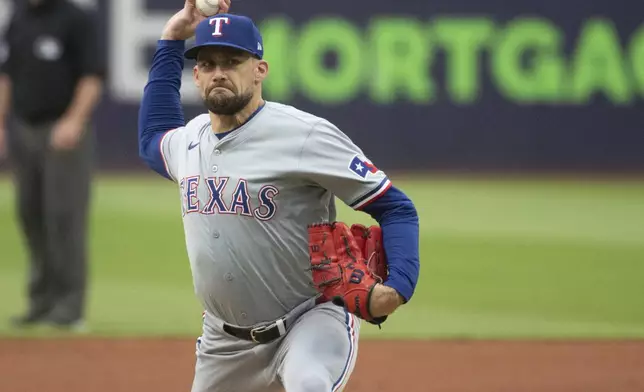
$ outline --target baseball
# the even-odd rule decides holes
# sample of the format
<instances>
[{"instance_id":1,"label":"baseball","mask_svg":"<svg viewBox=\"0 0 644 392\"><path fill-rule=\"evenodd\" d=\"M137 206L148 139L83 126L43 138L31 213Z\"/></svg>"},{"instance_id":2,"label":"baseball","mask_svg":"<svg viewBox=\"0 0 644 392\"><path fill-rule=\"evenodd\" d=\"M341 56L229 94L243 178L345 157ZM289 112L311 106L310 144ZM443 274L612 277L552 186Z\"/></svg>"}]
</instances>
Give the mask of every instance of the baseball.
<instances>
[{"instance_id":1,"label":"baseball","mask_svg":"<svg viewBox=\"0 0 644 392\"><path fill-rule=\"evenodd\" d=\"M208 16L212 16L216 14L219 10L219 0L196 0L196 7L203 15Z\"/></svg>"}]
</instances>

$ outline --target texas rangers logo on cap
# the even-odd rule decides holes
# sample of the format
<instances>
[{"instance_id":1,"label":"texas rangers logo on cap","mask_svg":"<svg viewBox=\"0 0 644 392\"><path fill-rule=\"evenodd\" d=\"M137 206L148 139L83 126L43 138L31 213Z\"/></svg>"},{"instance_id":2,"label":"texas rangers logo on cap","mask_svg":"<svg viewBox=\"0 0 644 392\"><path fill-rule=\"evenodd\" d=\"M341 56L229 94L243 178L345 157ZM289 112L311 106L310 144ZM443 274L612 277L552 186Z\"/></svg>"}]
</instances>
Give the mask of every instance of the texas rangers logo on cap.
<instances>
[{"instance_id":1,"label":"texas rangers logo on cap","mask_svg":"<svg viewBox=\"0 0 644 392\"><path fill-rule=\"evenodd\" d=\"M185 51L184 56L189 59L196 59L198 51L204 47L213 46L222 46L234 48L247 52L260 59L263 58L264 50L263 40L258 28L252 20L245 16L229 14L219 14L215 16L207 18L198 24L195 33L195 45L191 48Z\"/></svg>"},{"instance_id":2,"label":"texas rangers logo on cap","mask_svg":"<svg viewBox=\"0 0 644 392\"><path fill-rule=\"evenodd\" d=\"M361 177L366 178L369 173L375 174L380 170L366 158L363 159L357 155L353 159L349 165L349 170Z\"/></svg>"},{"instance_id":3,"label":"texas rangers logo on cap","mask_svg":"<svg viewBox=\"0 0 644 392\"><path fill-rule=\"evenodd\" d=\"M226 17L214 17L209 19L209 24L214 27L212 35L215 36L221 36L223 35L222 30L222 24L229 24L230 22L230 18Z\"/></svg>"}]
</instances>

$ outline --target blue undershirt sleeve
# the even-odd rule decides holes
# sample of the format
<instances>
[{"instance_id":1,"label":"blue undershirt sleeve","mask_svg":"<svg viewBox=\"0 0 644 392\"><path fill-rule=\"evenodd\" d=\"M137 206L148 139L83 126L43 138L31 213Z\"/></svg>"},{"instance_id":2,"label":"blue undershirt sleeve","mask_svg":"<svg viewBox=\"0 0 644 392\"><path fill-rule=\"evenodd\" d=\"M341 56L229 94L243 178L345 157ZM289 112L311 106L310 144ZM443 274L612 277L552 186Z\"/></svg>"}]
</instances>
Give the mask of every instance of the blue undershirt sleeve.
<instances>
[{"instance_id":1,"label":"blue undershirt sleeve","mask_svg":"<svg viewBox=\"0 0 644 392\"><path fill-rule=\"evenodd\" d=\"M175 149L170 144L174 138L176 144L180 138L173 137L172 133L185 126L184 116L181 104L180 93L181 81L184 62L183 54L185 46L185 41L159 40L152 62L139 111L138 124L139 156L153 171L173 181L175 171L172 153Z\"/></svg>"},{"instance_id":2,"label":"blue undershirt sleeve","mask_svg":"<svg viewBox=\"0 0 644 392\"><path fill-rule=\"evenodd\" d=\"M389 279L383 284L394 289L404 298L405 303L410 300L415 290L419 275L419 220L415 206L409 198L396 187L391 186L383 195L361 208L378 222L382 230L383 240L383 246L389 266Z\"/></svg>"}]
</instances>

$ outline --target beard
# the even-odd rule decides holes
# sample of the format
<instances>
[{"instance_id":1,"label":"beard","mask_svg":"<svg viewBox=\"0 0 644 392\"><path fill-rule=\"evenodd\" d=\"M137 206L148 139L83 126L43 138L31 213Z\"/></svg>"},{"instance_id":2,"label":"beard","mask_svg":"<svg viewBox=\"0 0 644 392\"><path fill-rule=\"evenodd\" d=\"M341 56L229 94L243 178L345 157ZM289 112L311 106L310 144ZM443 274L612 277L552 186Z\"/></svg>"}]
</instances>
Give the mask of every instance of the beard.
<instances>
[{"instance_id":1,"label":"beard","mask_svg":"<svg viewBox=\"0 0 644 392\"><path fill-rule=\"evenodd\" d=\"M210 94L211 89L203 100L205 107L211 112L218 115L226 115L230 116L236 114L246 107L250 102L253 96L252 91L247 91L240 94L233 93L233 95L221 94Z\"/></svg>"}]
</instances>

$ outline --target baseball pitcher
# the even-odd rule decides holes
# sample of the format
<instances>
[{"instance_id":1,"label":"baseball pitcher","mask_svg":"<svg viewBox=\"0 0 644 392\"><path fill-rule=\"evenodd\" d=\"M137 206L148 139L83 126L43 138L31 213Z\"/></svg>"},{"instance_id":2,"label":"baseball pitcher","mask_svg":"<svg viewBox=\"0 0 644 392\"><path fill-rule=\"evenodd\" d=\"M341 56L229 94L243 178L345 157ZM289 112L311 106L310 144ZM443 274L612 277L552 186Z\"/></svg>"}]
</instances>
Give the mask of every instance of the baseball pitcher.
<instances>
[{"instance_id":1,"label":"baseball pitcher","mask_svg":"<svg viewBox=\"0 0 644 392\"><path fill-rule=\"evenodd\" d=\"M140 108L139 125L139 155L151 169L177 184L194 290L204 307L202 332L197 341L193 392L316 392L341 391L351 375L356 360L361 319L378 325L413 296L419 273L419 229L417 213L413 204L343 131L329 121L287 105L262 99L262 84L270 69L264 58L263 38L251 18L229 13L230 0L220 0L220 13L206 18L196 10L194 0L187 0L183 8L169 19L158 42ZM180 99L181 78L185 59L194 61L193 76L207 112L185 122ZM378 224L368 227L336 221L335 198L372 216ZM195 46L185 49L186 40L195 36Z\"/></svg>"}]
</instances>

